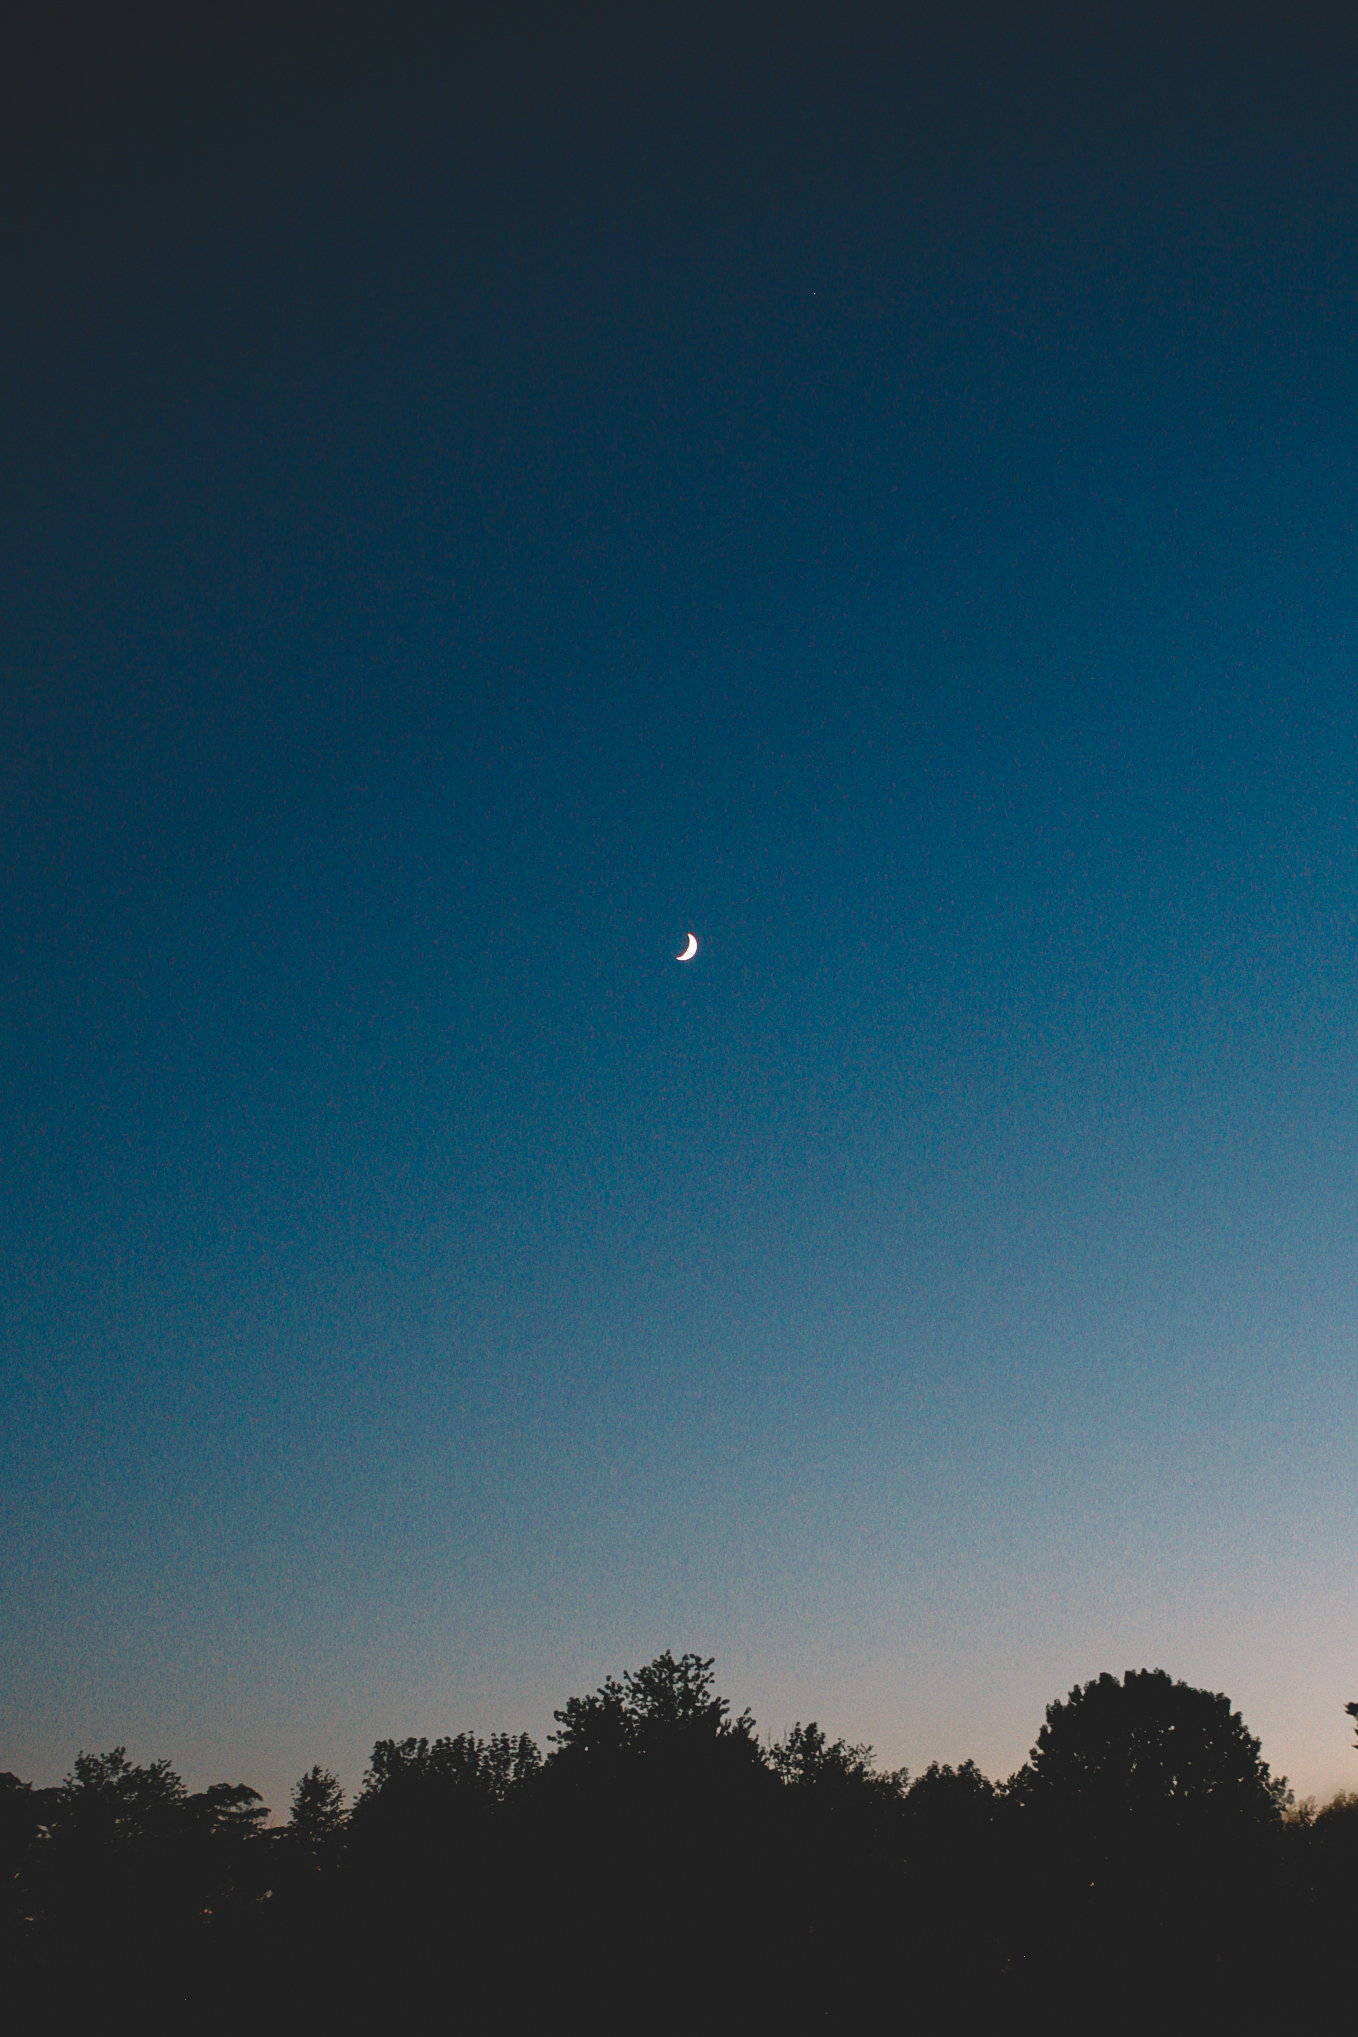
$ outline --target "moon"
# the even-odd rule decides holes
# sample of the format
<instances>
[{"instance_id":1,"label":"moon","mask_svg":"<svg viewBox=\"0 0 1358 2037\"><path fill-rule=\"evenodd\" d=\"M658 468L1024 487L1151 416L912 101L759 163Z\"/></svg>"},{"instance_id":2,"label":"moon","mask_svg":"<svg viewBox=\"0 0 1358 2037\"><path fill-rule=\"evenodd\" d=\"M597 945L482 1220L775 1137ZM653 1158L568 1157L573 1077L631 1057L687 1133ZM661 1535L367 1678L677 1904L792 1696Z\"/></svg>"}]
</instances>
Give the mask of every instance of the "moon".
<instances>
[{"instance_id":1,"label":"moon","mask_svg":"<svg viewBox=\"0 0 1358 2037\"><path fill-rule=\"evenodd\" d=\"M676 960L680 962L687 962L692 960L698 951L698 943L695 935L691 931L687 938L687 943L684 951L677 956Z\"/></svg>"}]
</instances>

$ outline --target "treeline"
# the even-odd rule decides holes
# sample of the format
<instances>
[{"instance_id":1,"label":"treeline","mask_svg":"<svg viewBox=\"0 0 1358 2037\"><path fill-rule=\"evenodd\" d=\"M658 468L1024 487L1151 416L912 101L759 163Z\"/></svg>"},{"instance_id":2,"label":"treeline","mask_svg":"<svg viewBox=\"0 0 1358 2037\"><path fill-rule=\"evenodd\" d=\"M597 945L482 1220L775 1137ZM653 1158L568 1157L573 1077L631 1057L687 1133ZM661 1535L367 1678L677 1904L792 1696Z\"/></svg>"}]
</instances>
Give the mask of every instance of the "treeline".
<instances>
[{"instance_id":1,"label":"treeline","mask_svg":"<svg viewBox=\"0 0 1358 2037\"><path fill-rule=\"evenodd\" d=\"M1227 1699L1148 1671L1101 1677L1050 1706L1028 1764L1002 1784L972 1764L880 1773L871 1752L801 1723L771 1745L715 1691L711 1661L668 1654L560 1710L546 1759L527 1735L379 1741L353 1806L319 1765L297 1782L286 1823L274 1826L256 1790L236 1783L191 1793L165 1760L138 1767L123 1752L81 1757L58 1789L0 1776L4 1993L23 2030L113 2027L182 2031L589 2030L962 2030L1041 2021L1046 2028L1250 2029L1322 2008L1348 1989L1358 1902L1358 1795L1298 1808Z\"/></svg>"}]
</instances>

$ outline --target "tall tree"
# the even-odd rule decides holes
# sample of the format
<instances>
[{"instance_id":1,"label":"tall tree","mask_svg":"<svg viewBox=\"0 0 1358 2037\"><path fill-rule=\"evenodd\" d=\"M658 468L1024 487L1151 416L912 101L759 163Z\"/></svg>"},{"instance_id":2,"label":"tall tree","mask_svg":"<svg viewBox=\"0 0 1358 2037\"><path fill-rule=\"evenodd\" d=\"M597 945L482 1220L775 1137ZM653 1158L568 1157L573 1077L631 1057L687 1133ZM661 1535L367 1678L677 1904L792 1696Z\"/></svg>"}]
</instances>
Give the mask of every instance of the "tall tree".
<instances>
[{"instance_id":1,"label":"tall tree","mask_svg":"<svg viewBox=\"0 0 1358 2037\"><path fill-rule=\"evenodd\" d=\"M757 1746L755 1724L748 1710L732 1720L728 1701L715 1691L714 1659L687 1652L677 1658L668 1650L638 1670L625 1672L620 1682L610 1676L592 1696L568 1699L566 1707L553 1713L559 1729L552 1737L556 1761L629 1755L671 1755L731 1742L753 1751Z\"/></svg>"},{"instance_id":2,"label":"tall tree","mask_svg":"<svg viewBox=\"0 0 1358 2037\"><path fill-rule=\"evenodd\" d=\"M1285 1778L1273 1778L1259 1743L1225 1695L1189 1686L1160 1670L1127 1671L1122 1681L1107 1672L1049 1705L1019 1788L1028 1801L1088 1830L1127 1839L1139 1834L1158 1839L1173 1832L1225 1832L1276 1824L1290 1796Z\"/></svg>"},{"instance_id":3,"label":"tall tree","mask_svg":"<svg viewBox=\"0 0 1358 2037\"><path fill-rule=\"evenodd\" d=\"M1176 1681L1161 1669L1101 1675L1049 1705L1028 1764L1014 1781L1011 1803L1018 1820L1015 1937L1010 1951L1053 2014L1074 2015L1096 1985L1109 1989L1128 2013L1155 2018L1171 1993L1186 2024L1212 2010L1228 1978L1245 1989L1268 1924L1290 1793L1285 1778L1273 1778L1256 1739L1226 1696Z\"/></svg>"}]
</instances>

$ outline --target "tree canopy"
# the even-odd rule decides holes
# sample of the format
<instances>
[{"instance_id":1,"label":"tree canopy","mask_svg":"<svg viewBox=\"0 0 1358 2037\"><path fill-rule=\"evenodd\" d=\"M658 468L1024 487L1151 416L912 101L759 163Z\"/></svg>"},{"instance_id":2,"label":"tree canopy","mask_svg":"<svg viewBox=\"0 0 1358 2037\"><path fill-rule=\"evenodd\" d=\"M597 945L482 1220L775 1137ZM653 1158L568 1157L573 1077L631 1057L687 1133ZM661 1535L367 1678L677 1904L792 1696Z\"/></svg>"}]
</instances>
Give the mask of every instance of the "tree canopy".
<instances>
[{"instance_id":1,"label":"tree canopy","mask_svg":"<svg viewBox=\"0 0 1358 2037\"><path fill-rule=\"evenodd\" d=\"M748 1711L732 1721L729 1702L715 1691L714 1659L687 1652L676 1659L668 1649L640 1670L624 1672L621 1681L609 1676L595 1693L585 1698L570 1698L564 1708L553 1713L559 1730L551 1736L558 1759L609 1758L620 1755L671 1754L682 1748L697 1748L732 1739L753 1745L756 1737L753 1719Z\"/></svg>"},{"instance_id":2,"label":"tree canopy","mask_svg":"<svg viewBox=\"0 0 1358 2037\"><path fill-rule=\"evenodd\" d=\"M1258 1947L1289 1943L1316 1967L1316 1932L1344 1941L1358 1861L1358 1797L1284 1816L1289 1797L1229 1699L1150 1670L1101 1675L1050 1704L1027 1764L1005 1784L968 1761L881 1773L870 1748L801 1721L769 1741L718 1691L712 1658L667 1652L563 1703L545 1760L527 1734L379 1738L352 1806L334 1774L316 1763L296 1783L286 1822L272 1827L258 1792L238 1781L191 1792L169 1762L81 1752L61 1786L43 1791L0 1775L0 1944L23 2027L89 2027L135 2006L142 2028L341 2032L451 2020L511 2032L578 2020L605 2031L686 2029L696 2017L715 2030L929 2027L1081 2027L1095 1992L1160 2027L1167 1990L1189 2015L1248 2018L1272 1984L1257 1968Z\"/></svg>"},{"instance_id":3,"label":"tree canopy","mask_svg":"<svg viewBox=\"0 0 1358 2037\"><path fill-rule=\"evenodd\" d=\"M1107 1672L1049 1705L1021 1785L1030 1803L1080 1823L1126 1834L1265 1826L1277 1822L1289 1796L1286 1778L1273 1779L1259 1743L1225 1695L1195 1688L1159 1669L1127 1672L1121 1681Z\"/></svg>"}]
</instances>

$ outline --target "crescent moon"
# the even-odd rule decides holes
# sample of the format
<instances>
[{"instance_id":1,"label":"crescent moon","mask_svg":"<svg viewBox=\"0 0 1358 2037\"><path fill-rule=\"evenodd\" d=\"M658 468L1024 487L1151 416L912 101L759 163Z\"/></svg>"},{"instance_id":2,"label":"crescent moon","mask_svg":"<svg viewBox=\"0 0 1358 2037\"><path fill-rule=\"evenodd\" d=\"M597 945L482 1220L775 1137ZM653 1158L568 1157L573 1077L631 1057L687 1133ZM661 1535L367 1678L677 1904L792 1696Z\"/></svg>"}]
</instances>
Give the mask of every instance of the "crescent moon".
<instances>
[{"instance_id":1,"label":"crescent moon","mask_svg":"<svg viewBox=\"0 0 1358 2037\"><path fill-rule=\"evenodd\" d=\"M692 960L698 951L698 943L695 935L690 932L687 938L687 943L684 951L677 956L676 960L680 962L687 962Z\"/></svg>"}]
</instances>

